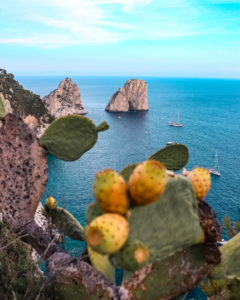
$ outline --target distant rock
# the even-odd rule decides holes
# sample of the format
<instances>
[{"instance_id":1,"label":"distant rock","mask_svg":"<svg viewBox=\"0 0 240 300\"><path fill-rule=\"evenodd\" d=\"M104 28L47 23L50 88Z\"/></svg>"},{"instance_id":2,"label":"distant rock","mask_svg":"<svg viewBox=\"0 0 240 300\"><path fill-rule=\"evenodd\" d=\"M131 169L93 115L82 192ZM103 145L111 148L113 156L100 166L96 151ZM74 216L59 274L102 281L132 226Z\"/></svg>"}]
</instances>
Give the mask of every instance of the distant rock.
<instances>
[{"instance_id":1,"label":"distant rock","mask_svg":"<svg viewBox=\"0 0 240 300\"><path fill-rule=\"evenodd\" d=\"M76 84L69 78L65 78L60 84L58 88L53 91L47 96L44 97L43 100L46 105L49 112L54 118L58 118L71 114L86 114L86 112L82 104L81 95L79 89Z\"/></svg>"},{"instance_id":2,"label":"distant rock","mask_svg":"<svg viewBox=\"0 0 240 300\"><path fill-rule=\"evenodd\" d=\"M112 96L108 104L105 109L106 110L110 112L117 112L140 111L144 110L145 111L149 109L148 107L147 94L147 84L144 80L134 79L130 79L125 83L124 87L122 87L114 94Z\"/></svg>"}]
</instances>

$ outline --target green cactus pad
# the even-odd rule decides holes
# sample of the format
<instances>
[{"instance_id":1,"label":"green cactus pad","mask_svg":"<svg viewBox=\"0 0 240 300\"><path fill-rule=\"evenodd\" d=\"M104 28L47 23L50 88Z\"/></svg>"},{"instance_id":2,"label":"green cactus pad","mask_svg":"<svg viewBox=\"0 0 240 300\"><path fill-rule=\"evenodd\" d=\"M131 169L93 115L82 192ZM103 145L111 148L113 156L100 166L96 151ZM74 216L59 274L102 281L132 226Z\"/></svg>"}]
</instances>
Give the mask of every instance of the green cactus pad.
<instances>
[{"instance_id":1,"label":"green cactus pad","mask_svg":"<svg viewBox=\"0 0 240 300\"><path fill-rule=\"evenodd\" d=\"M93 266L94 267L99 271L103 273L106 277L114 283L115 283L115 268L109 260L109 257L110 256L101 254L95 251L90 247L88 245L88 252L90 260Z\"/></svg>"},{"instance_id":2,"label":"green cactus pad","mask_svg":"<svg viewBox=\"0 0 240 300\"><path fill-rule=\"evenodd\" d=\"M165 191L156 202L143 206L135 207L130 210L129 226L130 228L129 239L138 240L144 243L144 245L149 249L149 262L152 262L158 259L160 260L172 255L178 251L195 244L203 242L204 238L204 235L199 222L197 201L191 184L188 180L181 176L177 176L174 178L169 178Z\"/></svg>"},{"instance_id":3,"label":"green cactus pad","mask_svg":"<svg viewBox=\"0 0 240 300\"><path fill-rule=\"evenodd\" d=\"M126 272L126 277L124 271L124 277L123 286L129 300L141 300L146 299L150 300L165 299L170 299L182 295L196 286L199 281L200 281L208 275L212 268L205 260L204 249L204 244L195 245L177 253L172 256L160 261L156 261L135 272Z\"/></svg>"},{"instance_id":4,"label":"green cactus pad","mask_svg":"<svg viewBox=\"0 0 240 300\"><path fill-rule=\"evenodd\" d=\"M97 203L92 203L88 205L86 212L86 224L90 224L92 221L92 220L101 215L104 213L101 209Z\"/></svg>"},{"instance_id":5,"label":"green cactus pad","mask_svg":"<svg viewBox=\"0 0 240 300\"><path fill-rule=\"evenodd\" d=\"M139 163L134 163L136 164L131 164L126 166L120 173L122 175L126 182L128 182L130 176L135 168L138 164Z\"/></svg>"},{"instance_id":6,"label":"green cactus pad","mask_svg":"<svg viewBox=\"0 0 240 300\"><path fill-rule=\"evenodd\" d=\"M214 268L212 273L210 274L210 278L213 279L235 279L240 280L240 233L237 234L237 235L227 242L227 243L220 247L221 257L221 263Z\"/></svg>"},{"instance_id":7,"label":"green cactus pad","mask_svg":"<svg viewBox=\"0 0 240 300\"><path fill-rule=\"evenodd\" d=\"M128 240L118 253L111 258L110 256L110 258L114 265L119 268L123 268L125 270L134 270L134 271L141 268L142 267L147 264L148 260L149 253L147 248L141 241L135 240Z\"/></svg>"},{"instance_id":8,"label":"green cactus pad","mask_svg":"<svg viewBox=\"0 0 240 300\"><path fill-rule=\"evenodd\" d=\"M98 136L98 132L105 130L109 127L106 122L101 123L98 127L89 119L83 116L77 115L68 115L70 116L63 117L56 120L49 126L41 137L39 142L41 146L45 147L49 152L58 158L67 161L71 161L75 160L79 158L87 151L93 147L97 140Z\"/></svg>"},{"instance_id":9,"label":"green cactus pad","mask_svg":"<svg viewBox=\"0 0 240 300\"><path fill-rule=\"evenodd\" d=\"M159 161L164 164L167 169L170 170L176 171L181 169L187 164L189 157L188 149L185 145L181 144L173 144L165 147L161 149L149 157L148 159L154 159Z\"/></svg>"},{"instance_id":10,"label":"green cactus pad","mask_svg":"<svg viewBox=\"0 0 240 300\"><path fill-rule=\"evenodd\" d=\"M51 216L52 222L57 228L59 232L64 234L68 236L72 239L75 240L84 241L85 239L84 229L80 224L73 216L73 215L63 208L59 207L55 208L57 209L53 209L46 211L46 212L48 216Z\"/></svg>"},{"instance_id":11,"label":"green cactus pad","mask_svg":"<svg viewBox=\"0 0 240 300\"><path fill-rule=\"evenodd\" d=\"M6 112L5 111L4 105L2 99L0 95L0 119L2 119L5 115Z\"/></svg>"}]
</instances>

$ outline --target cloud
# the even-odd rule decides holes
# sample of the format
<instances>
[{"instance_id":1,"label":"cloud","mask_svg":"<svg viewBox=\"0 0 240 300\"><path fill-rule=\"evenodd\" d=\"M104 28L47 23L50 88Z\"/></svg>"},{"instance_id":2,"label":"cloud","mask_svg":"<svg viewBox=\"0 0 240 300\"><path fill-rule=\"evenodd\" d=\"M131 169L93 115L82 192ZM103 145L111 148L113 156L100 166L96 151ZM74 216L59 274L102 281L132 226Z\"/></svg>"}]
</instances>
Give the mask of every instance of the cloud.
<instances>
[{"instance_id":1,"label":"cloud","mask_svg":"<svg viewBox=\"0 0 240 300\"><path fill-rule=\"evenodd\" d=\"M9 0L8 2L10 7L7 24L15 24L14 28L7 27L3 22L0 35L0 43L5 44L15 44L29 46L43 47L45 48L84 44L95 44L113 43L126 40L151 40L172 39L186 36L210 34L215 31L210 29L217 26L203 24L198 20L203 17L191 0L84 0L37 0L33 1L27 0ZM7 1L3 7L7 8ZM209 0L219 2L222 0Z\"/></svg>"}]
</instances>

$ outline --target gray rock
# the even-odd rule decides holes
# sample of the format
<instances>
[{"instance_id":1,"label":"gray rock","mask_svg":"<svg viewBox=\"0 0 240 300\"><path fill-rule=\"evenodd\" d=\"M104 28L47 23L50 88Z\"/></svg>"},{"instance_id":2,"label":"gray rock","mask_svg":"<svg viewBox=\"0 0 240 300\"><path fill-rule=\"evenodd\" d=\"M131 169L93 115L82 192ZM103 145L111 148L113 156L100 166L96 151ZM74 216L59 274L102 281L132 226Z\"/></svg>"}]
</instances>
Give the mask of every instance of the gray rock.
<instances>
[{"instance_id":1,"label":"gray rock","mask_svg":"<svg viewBox=\"0 0 240 300\"><path fill-rule=\"evenodd\" d=\"M67 78L62 81L57 89L53 91L47 96L44 97L43 100L46 104L49 112L54 118L58 118L71 114L86 114L86 112L82 104L81 95L79 89L76 84L69 78Z\"/></svg>"},{"instance_id":2,"label":"gray rock","mask_svg":"<svg viewBox=\"0 0 240 300\"><path fill-rule=\"evenodd\" d=\"M114 94L112 96L108 104L105 109L106 110L112 112L123 112L143 110L145 111L149 109L148 107L147 94L147 84L144 80L134 79L130 79L125 83L124 87L122 87Z\"/></svg>"}]
</instances>

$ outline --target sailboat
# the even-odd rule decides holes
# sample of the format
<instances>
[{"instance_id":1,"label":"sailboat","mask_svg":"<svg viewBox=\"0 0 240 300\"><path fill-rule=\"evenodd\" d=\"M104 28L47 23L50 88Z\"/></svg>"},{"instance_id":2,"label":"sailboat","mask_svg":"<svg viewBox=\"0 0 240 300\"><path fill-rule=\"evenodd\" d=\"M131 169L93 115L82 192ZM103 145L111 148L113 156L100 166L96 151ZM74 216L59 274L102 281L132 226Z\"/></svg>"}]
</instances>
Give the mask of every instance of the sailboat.
<instances>
[{"instance_id":1,"label":"sailboat","mask_svg":"<svg viewBox=\"0 0 240 300\"><path fill-rule=\"evenodd\" d=\"M179 122L175 123L171 121L169 123L168 122L169 126L179 127L183 127L183 123L182 125L179 121L179 111L178 113L178 121Z\"/></svg>"},{"instance_id":2,"label":"sailboat","mask_svg":"<svg viewBox=\"0 0 240 300\"><path fill-rule=\"evenodd\" d=\"M210 168L208 169L209 173L214 175L216 176L220 176L220 169L218 159L217 150L215 153L215 164L214 168Z\"/></svg>"}]
</instances>

